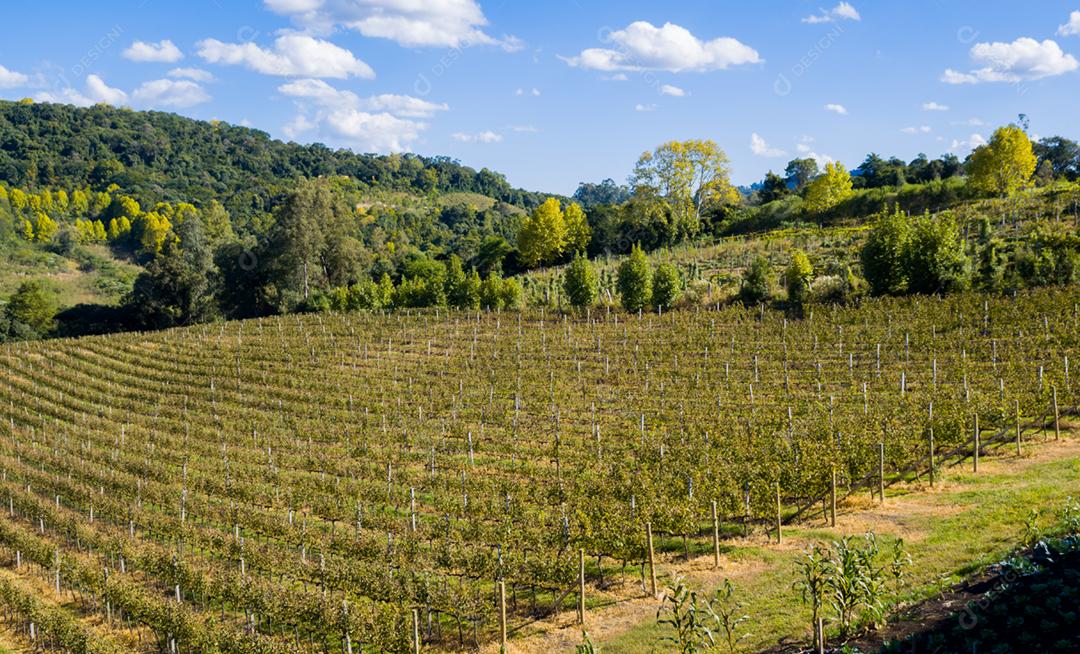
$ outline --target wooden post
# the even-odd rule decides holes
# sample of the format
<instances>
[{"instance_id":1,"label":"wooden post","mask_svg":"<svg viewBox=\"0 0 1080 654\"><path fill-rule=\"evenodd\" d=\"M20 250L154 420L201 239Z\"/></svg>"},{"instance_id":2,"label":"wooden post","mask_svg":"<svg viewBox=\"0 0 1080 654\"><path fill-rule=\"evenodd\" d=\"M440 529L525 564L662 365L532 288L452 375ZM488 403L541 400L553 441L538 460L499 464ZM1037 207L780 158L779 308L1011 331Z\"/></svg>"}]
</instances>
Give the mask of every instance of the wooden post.
<instances>
[{"instance_id":1,"label":"wooden post","mask_svg":"<svg viewBox=\"0 0 1080 654\"><path fill-rule=\"evenodd\" d=\"M777 528L777 543L782 544L782 513L781 494L780 483L777 481L776 488L776 496L777 518L776 526Z\"/></svg>"},{"instance_id":2,"label":"wooden post","mask_svg":"<svg viewBox=\"0 0 1080 654\"><path fill-rule=\"evenodd\" d=\"M712 502L713 539L714 561L714 568L720 568L720 553L719 530L719 521L717 503L714 499Z\"/></svg>"},{"instance_id":3,"label":"wooden post","mask_svg":"<svg viewBox=\"0 0 1080 654\"><path fill-rule=\"evenodd\" d=\"M936 465L935 446L934 431L932 425L929 429L929 477L930 487L933 488L935 484L936 474Z\"/></svg>"},{"instance_id":4,"label":"wooden post","mask_svg":"<svg viewBox=\"0 0 1080 654\"><path fill-rule=\"evenodd\" d=\"M826 642L824 628L824 619L819 617L817 626L818 636L818 654L825 654Z\"/></svg>"},{"instance_id":5,"label":"wooden post","mask_svg":"<svg viewBox=\"0 0 1080 654\"><path fill-rule=\"evenodd\" d=\"M973 472L977 474L979 470L979 462L981 446L980 439L980 433L979 416L976 412L974 416L974 438L973 461Z\"/></svg>"},{"instance_id":6,"label":"wooden post","mask_svg":"<svg viewBox=\"0 0 1080 654\"><path fill-rule=\"evenodd\" d=\"M501 651L506 653L507 641L507 618L505 581L500 580L498 583L499 601L499 621L500 635Z\"/></svg>"},{"instance_id":7,"label":"wooden post","mask_svg":"<svg viewBox=\"0 0 1080 654\"><path fill-rule=\"evenodd\" d=\"M1055 384L1052 389L1053 403L1054 424L1055 436L1055 440L1060 440L1060 417L1057 388Z\"/></svg>"},{"instance_id":8,"label":"wooden post","mask_svg":"<svg viewBox=\"0 0 1080 654\"><path fill-rule=\"evenodd\" d=\"M836 528L837 508L837 481L835 465L833 465L831 472L830 503L831 508L830 521L831 527Z\"/></svg>"},{"instance_id":9,"label":"wooden post","mask_svg":"<svg viewBox=\"0 0 1080 654\"><path fill-rule=\"evenodd\" d=\"M879 494L881 503L884 504L885 500L885 446L883 442L879 444Z\"/></svg>"},{"instance_id":10,"label":"wooden post","mask_svg":"<svg viewBox=\"0 0 1080 654\"><path fill-rule=\"evenodd\" d=\"M1016 430L1015 434L1016 446L1016 453L1018 457L1022 456L1022 432L1020 412L1019 401L1015 399L1015 410Z\"/></svg>"},{"instance_id":11,"label":"wooden post","mask_svg":"<svg viewBox=\"0 0 1080 654\"><path fill-rule=\"evenodd\" d=\"M413 644L413 654L420 654L421 650L420 629L419 609L412 609L412 622L413 632L412 636Z\"/></svg>"},{"instance_id":12,"label":"wooden post","mask_svg":"<svg viewBox=\"0 0 1080 654\"><path fill-rule=\"evenodd\" d=\"M655 556L651 523L646 523L647 541L650 575L650 590L653 597L657 597L657 587L655 561Z\"/></svg>"}]
</instances>

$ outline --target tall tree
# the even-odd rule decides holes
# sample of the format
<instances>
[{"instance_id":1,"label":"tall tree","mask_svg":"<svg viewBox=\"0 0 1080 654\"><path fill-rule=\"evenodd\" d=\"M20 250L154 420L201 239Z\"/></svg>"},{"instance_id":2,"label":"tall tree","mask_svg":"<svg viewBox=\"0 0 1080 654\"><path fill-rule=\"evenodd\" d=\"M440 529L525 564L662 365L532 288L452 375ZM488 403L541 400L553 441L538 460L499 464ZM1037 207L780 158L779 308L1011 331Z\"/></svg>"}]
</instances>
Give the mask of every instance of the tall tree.
<instances>
[{"instance_id":1,"label":"tall tree","mask_svg":"<svg viewBox=\"0 0 1080 654\"><path fill-rule=\"evenodd\" d=\"M850 197L853 193L852 189L853 185L851 177L841 163L829 163L826 167L825 173L811 182L806 189L805 198L805 207L808 212L822 212L831 209Z\"/></svg>"},{"instance_id":2,"label":"tall tree","mask_svg":"<svg viewBox=\"0 0 1080 654\"><path fill-rule=\"evenodd\" d=\"M731 186L727 154L712 140L690 140L685 142L672 141L642 155L635 168L632 178L632 183L637 192L662 199L672 207L679 239L696 235L700 229L702 212L709 204L732 204L738 201L739 196L735 188Z\"/></svg>"},{"instance_id":3,"label":"tall tree","mask_svg":"<svg viewBox=\"0 0 1080 654\"><path fill-rule=\"evenodd\" d=\"M595 303L598 293L599 280L596 272L590 261L579 251L564 273L563 288L572 306L581 308L589 306Z\"/></svg>"},{"instance_id":4,"label":"tall tree","mask_svg":"<svg viewBox=\"0 0 1080 654\"><path fill-rule=\"evenodd\" d=\"M526 266L533 267L555 263L563 253L568 241L568 232L564 214L558 199L549 198L529 215L524 222L518 236L518 246L522 259Z\"/></svg>"},{"instance_id":5,"label":"tall tree","mask_svg":"<svg viewBox=\"0 0 1080 654\"><path fill-rule=\"evenodd\" d=\"M989 143L975 150L967 166L971 185L979 191L1003 196L1007 196L1025 187L1031 179L1035 171L1038 160L1034 153L1031 140L1022 129L1013 124L996 130Z\"/></svg>"},{"instance_id":6,"label":"tall tree","mask_svg":"<svg viewBox=\"0 0 1080 654\"><path fill-rule=\"evenodd\" d=\"M789 183L797 192L801 192L807 184L819 174L819 166L816 160L809 158L800 158L790 161L785 170L785 174Z\"/></svg>"},{"instance_id":7,"label":"tall tree","mask_svg":"<svg viewBox=\"0 0 1080 654\"><path fill-rule=\"evenodd\" d=\"M628 258L622 262L618 270L617 286L620 293L622 306L628 311L639 311L648 307L652 300L653 290L653 278L651 266L643 250L638 246L634 246Z\"/></svg>"},{"instance_id":8,"label":"tall tree","mask_svg":"<svg viewBox=\"0 0 1080 654\"><path fill-rule=\"evenodd\" d=\"M592 234L585 212L577 202L569 204L564 213L567 237L564 249L565 254L584 252L588 248Z\"/></svg>"}]
</instances>

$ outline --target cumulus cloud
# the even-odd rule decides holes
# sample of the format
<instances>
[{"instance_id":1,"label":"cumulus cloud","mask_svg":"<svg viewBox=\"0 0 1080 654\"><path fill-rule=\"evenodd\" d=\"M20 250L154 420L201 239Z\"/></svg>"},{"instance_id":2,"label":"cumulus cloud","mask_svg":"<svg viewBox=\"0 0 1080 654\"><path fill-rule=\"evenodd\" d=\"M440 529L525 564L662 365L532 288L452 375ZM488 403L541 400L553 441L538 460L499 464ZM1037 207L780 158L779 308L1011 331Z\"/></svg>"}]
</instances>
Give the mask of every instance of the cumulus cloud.
<instances>
[{"instance_id":1,"label":"cumulus cloud","mask_svg":"<svg viewBox=\"0 0 1080 654\"><path fill-rule=\"evenodd\" d=\"M485 32L488 22L479 4L474 0L264 0L264 5L273 12L290 17L306 30L327 34L337 28L354 30L367 37L388 39L406 47L440 47L455 48L482 45L496 46L511 52L521 50L524 46L520 39L510 36L495 38Z\"/></svg>"},{"instance_id":2,"label":"cumulus cloud","mask_svg":"<svg viewBox=\"0 0 1080 654\"><path fill-rule=\"evenodd\" d=\"M13 88L26 85L29 81L29 76L18 72L12 71L1 65L0 66L0 88Z\"/></svg>"},{"instance_id":3,"label":"cumulus cloud","mask_svg":"<svg viewBox=\"0 0 1080 654\"><path fill-rule=\"evenodd\" d=\"M764 157L773 158L786 156L788 153L783 150L769 146L765 139L755 132L751 136L751 143L750 147L753 154Z\"/></svg>"},{"instance_id":4,"label":"cumulus cloud","mask_svg":"<svg viewBox=\"0 0 1080 654\"><path fill-rule=\"evenodd\" d=\"M686 95L686 91L682 88L671 85L663 85L660 89L661 94L670 96L675 97L683 97Z\"/></svg>"},{"instance_id":5,"label":"cumulus cloud","mask_svg":"<svg viewBox=\"0 0 1080 654\"><path fill-rule=\"evenodd\" d=\"M253 43L231 44L212 39L203 40L197 44L197 54L208 63L226 65L242 65L259 73L278 76L346 79L350 77L373 79L376 75L369 65L355 57L353 53L330 42L302 34L286 34L277 38L272 49L263 48Z\"/></svg>"},{"instance_id":6,"label":"cumulus cloud","mask_svg":"<svg viewBox=\"0 0 1080 654\"><path fill-rule=\"evenodd\" d=\"M900 129L902 133L912 135L923 133L923 134L930 133L933 129L929 126L912 126Z\"/></svg>"},{"instance_id":7,"label":"cumulus cloud","mask_svg":"<svg viewBox=\"0 0 1080 654\"><path fill-rule=\"evenodd\" d=\"M950 107L945 105L940 104L936 102L930 101L932 102L927 102L922 105L922 110L927 111L945 112L949 111Z\"/></svg>"},{"instance_id":8,"label":"cumulus cloud","mask_svg":"<svg viewBox=\"0 0 1080 654\"><path fill-rule=\"evenodd\" d=\"M825 110L831 112L841 115L848 115L848 110L844 105L840 104L833 103L825 104Z\"/></svg>"},{"instance_id":9,"label":"cumulus cloud","mask_svg":"<svg viewBox=\"0 0 1080 654\"><path fill-rule=\"evenodd\" d=\"M821 14L815 14L802 19L802 23L811 24L833 23L843 20L861 21L861 16L854 6L847 2L841 2L830 10L823 10Z\"/></svg>"},{"instance_id":10,"label":"cumulus cloud","mask_svg":"<svg viewBox=\"0 0 1080 654\"><path fill-rule=\"evenodd\" d=\"M156 43L137 41L123 51L122 56L132 61L147 63L174 63L182 59L184 55L176 45L170 40L166 39Z\"/></svg>"},{"instance_id":11,"label":"cumulus cloud","mask_svg":"<svg viewBox=\"0 0 1080 654\"><path fill-rule=\"evenodd\" d=\"M38 93L35 99L41 102L51 102L69 104L80 106L89 106L99 103L104 103L116 106L123 105L127 100L127 94L120 89L109 87L99 75L91 74L86 77L84 92L70 87L54 91Z\"/></svg>"},{"instance_id":12,"label":"cumulus cloud","mask_svg":"<svg viewBox=\"0 0 1080 654\"><path fill-rule=\"evenodd\" d=\"M589 48L576 56L559 58L572 66L607 72L667 71L676 73L689 71L698 72L727 69L732 66L759 63L763 61L757 51L733 38L725 37L703 41L681 26L670 23L657 27L648 22L638 20L625 29L613 32L608 37L614 48Z\"/></svg>"},{"instance_id":13,"label":"cumulus cloud","mask_svg":"<svg viewBox=\"0 0 1080 654\"><path fill-rule=\"evenodd\" d=\"M1073 11L1070 15L1069 21L1059 27L1057 34L1061 36L1073 36L1080 35L1080 11Z\"/></svg>"},{"instance_id":14,"label":"cumulus cloud","mask_svg":"<svg viewBox=\"0 0 1080 654\"><path fill-rule=\"evenodd\" d=\"M185 108L210 101L211 97L198 83L189 80L160 79L143 83L132 93L132 97L135 102L147 106Z\"/></svg>"},{"instance_id":15,"label":"cumulus cloud","mask_svg":"<svg viewBox=\"0 0 1080 654\"><path fill-rule=\"evenodd\" d=\"M1061 75L1076 70L1080 64L1074 56L1064 53L1056 42L1048 39L1041 42L1025 36L1010 43L998 42L977 44L969 51L976 68L966 73L947 68L941 80L950 84L975 84L987 82L1016 82L1036 80Z\"/></svg>"},{"instance_id":16,"label":"cumulus cloud","mask_svg":"<svg viewBox=\"0 0 1080 654\"><path fill-rule=\"evenodd\" d=\"M316 131L366 150L381 152L406 152L428 126L418 119L429 118L450 108L445 104L438 104L410 96L387 94L364 98L349 91L338 90L321 79L303 79L285 83L278 88L279 92L296 100L299 106L299 114L283 130L290 139L304 132Z\"/></svg>"},{"instance_id":17,"label":"cumulus cloud","mask_svg":"<svg viewBox=\"0 0 1080 654\"><path fill-rule=\"evenodd\" d=\"M464 133L459 132L452 134L452 138L457 141L465 143L474 143L489 144L498 143L503 141L502 135L492 131L485 131L476 134Z\"/></svg>"},{"instance_id":18,"label":"cumulus cloud","mask_svg":"<svg viewBox=\"0 0 1080 654\"><path fill-rule=\"evenodd\" d=\"M207 83L216 80L210 72L196 68L176 68L168 71L168 77L176 79L188 79L197 82Z\"/></svg>"},{"instance_id":19,"label":"cumulus cloud","mask_svg":"<svg viewBox=\"0 0 1080 654\"><path fill-rule=\"evenodd\" d=\"M949 152L967 152L987 144L987 140L980 134L976 133L965 139L954 139L949 148Z\"/></svg>"}]
</instances>

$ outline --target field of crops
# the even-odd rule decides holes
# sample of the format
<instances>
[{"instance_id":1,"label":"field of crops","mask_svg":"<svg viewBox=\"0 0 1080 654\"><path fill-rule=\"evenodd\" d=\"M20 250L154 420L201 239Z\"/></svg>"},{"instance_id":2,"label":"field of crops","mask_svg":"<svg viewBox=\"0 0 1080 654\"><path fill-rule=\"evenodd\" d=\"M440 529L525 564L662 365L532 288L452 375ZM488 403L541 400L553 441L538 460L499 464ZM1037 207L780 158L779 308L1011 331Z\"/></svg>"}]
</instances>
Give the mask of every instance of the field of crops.
<instances>
[{"instance_id":1,"label":"field of crops","mask_svg":"<svg viewBox=\"0 0 1080 654\"><path fill-rule=\"evenodd\" d=\"M819 308L799 322L759 309L726 308L634 316L608 311L584 316L442 312L271 318L158 333L8 345L0 349L0 604L8 633L22 641L70 652L339 652L465 649L500 638L500 608L505 608L509 630L557 606L572 611L578 597L622 570L648 588L650 546L671 551L747 533L762 539L778 537L777 523L829 511L832 493L877 491L883 485L971 455L975 440L983 447L1027 448L1033 438L1054 438L1054 413L1076 413L1077 383L1069 374L1080 343L1078 293L1062 289L999 299L969 296L872 301L853 308Z\"/></svg>"}]
</instances>

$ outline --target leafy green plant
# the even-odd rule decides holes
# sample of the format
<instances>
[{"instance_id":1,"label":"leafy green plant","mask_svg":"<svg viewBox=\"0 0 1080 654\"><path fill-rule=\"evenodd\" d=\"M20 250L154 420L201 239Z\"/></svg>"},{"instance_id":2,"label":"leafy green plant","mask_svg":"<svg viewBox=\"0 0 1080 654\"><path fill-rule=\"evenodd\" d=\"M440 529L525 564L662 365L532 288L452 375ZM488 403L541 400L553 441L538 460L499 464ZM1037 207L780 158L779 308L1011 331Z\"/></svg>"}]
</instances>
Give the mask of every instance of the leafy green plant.
<instances>
[{"instance_id":1,"label":"leafy green plant","mask_svg":"<svg viewBox=\"0 0 1080 654\"><path fill-rule=\"evenodd\" d=\"M730 654L737 652L741 643L751 635L747 633L739 633L741 626L750 620L750 616L745 614L740 615L744 606L734 598L735 588L729 579L725 579L723 586L716 591L714 597L709 601L707 606L710 618L715 624L713 631L719 633L726 650Z\"/></svg>"},{"instance_id":2,"label":"leafy green plant","mask_svg":"<svg viewBox=\"0 0 1080 654\"><path fill-rule=\"evenodd\" d=\"M597 654L599 650L592 641L587 631L583 631L582 634L583 642L575 648L575 654Z\"/></svg>"}]
</instances>

